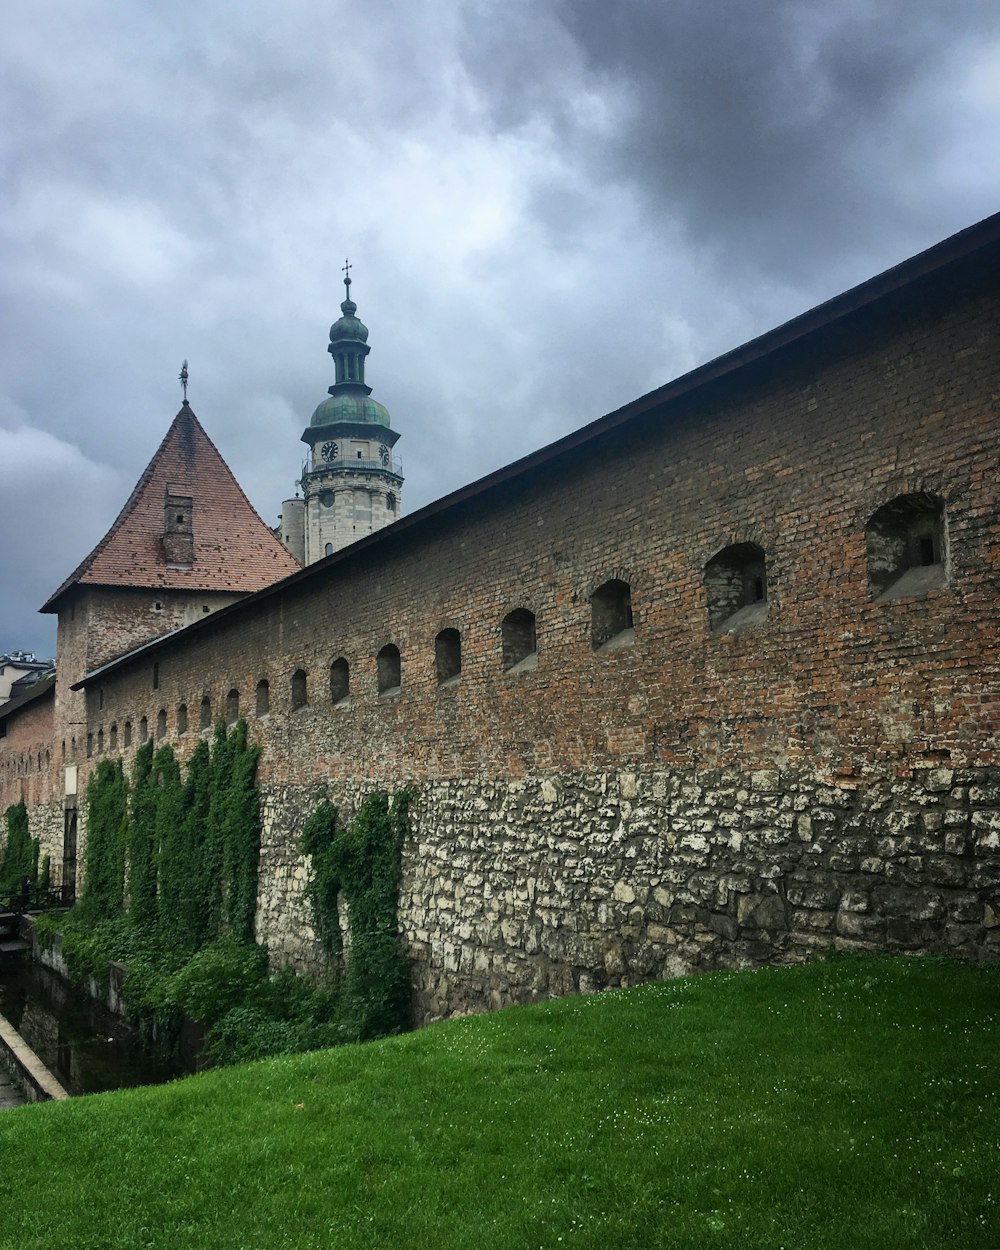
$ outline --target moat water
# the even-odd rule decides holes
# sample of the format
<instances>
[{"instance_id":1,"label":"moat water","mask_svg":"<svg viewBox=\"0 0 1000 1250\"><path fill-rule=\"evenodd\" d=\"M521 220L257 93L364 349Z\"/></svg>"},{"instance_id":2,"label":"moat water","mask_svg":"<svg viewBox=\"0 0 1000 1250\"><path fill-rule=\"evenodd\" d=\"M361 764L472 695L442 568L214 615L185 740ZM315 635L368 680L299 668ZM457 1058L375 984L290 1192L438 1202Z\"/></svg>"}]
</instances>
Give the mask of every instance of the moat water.
<instances>
[{"instance_id":1,"label":"moat water","mask_svg":"<svg viewBox=\"0 0 1000 1250\"><path fill-rule=\"evenodd\" d=\"M0 967L0 1011L70 1094L96 1093L121 1088L162 1083L189 1073L180 1061L154 1053L130 1027L83 992L48 969L24 959Z\"/></svg>"}]
</instances>

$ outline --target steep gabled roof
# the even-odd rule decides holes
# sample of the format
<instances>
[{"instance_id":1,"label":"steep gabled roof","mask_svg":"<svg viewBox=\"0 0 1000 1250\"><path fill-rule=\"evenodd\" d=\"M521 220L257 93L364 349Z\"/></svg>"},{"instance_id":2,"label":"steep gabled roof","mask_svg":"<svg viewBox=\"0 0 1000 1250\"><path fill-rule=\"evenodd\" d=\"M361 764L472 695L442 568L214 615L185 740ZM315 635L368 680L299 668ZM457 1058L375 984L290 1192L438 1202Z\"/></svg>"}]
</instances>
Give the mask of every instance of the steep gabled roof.
<instances>
[{"instance_id":1,"label":"steep gabled roof","mask_svg":"<svg viewBox=\"0 0 1000 1250\"><path fill-rule=\"evenodd\" d=\"M226 463L205 432L187 402L174 419L163 440L107 534L42 607L41 612L56 612L60 598L74 586L83 585L169 589L212 590L240 593L255 592L299 569L300 565L253 509ZM193 559L188 567L170 566L162 544L167 493L192 499L193 533Z\"/></svg>"}]
</instances>

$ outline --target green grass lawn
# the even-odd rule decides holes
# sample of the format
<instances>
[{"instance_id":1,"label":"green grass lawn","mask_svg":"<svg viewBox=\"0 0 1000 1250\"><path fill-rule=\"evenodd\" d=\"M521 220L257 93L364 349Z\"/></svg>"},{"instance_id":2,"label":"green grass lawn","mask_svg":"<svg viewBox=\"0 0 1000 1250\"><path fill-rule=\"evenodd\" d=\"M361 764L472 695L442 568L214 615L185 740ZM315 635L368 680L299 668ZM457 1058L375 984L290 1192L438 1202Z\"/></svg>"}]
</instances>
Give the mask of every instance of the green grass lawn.
<instances>
[{"instance_id":1,"label":"green grass lawn","mask_svg":"<svg viewBox=\"0 0 1000 1250\"><path fill-rule=\"evenodd\" d=\"M405 1248L730 1247L734 1248L976 1250L1000 1246L1000 966L962 966L945 960L858 958L787 968L714 974L459 1020L394 1039L212 1072L163 1087L99 1095L0 1114L0 1246L5 1250L131 1250Z\"/></svg>"}]
</instances>

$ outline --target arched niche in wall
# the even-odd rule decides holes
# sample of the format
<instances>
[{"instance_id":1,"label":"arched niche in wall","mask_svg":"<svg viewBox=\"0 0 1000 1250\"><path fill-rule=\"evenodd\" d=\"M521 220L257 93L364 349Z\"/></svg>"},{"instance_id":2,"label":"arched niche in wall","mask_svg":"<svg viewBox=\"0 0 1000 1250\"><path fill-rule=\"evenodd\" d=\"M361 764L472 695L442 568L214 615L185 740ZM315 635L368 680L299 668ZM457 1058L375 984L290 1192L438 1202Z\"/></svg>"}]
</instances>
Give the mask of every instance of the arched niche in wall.
<instances>
[{"instance_id":1,"label":"arched niche in wall","mask_svg":"<svg viewBox=\"0 0 1000 1250\"><path fill-rule=\"evenodd\" d=\"M758 543L746 542L727 546L708 561L703 570L710 630L725 633L759 624L766 619L768 612L767 602L768 590L765 551Z\"/></svg>"},{"instance_id":2,"label":"arched niche in wall","mask_svg":"<svg viewBox=\"0 0 1000 1250\"><path fill-rule=\"evenodd\" d=\"M931 493L919 492L897 496L876 510L866 525L865 534L870 596L875 599L889 599L905 597L920 597L947 584L945 511L943 499Z\"/></svg>"},{"instance_id":3,"label":"arched niche in wall","mask_svg":"<svg viewBox=\"0 0 1000 1250\"><path fill-rule=\"evenodd\" d=\"M435 638L435 659L438 685L448 684L458 679L462 669L461 646L461 637L458 630L453 628L447 628L440 631Z\"/></svg>"},{"instance_id":4,"label":"arched niche in wall","mask_svg":"<svg viewBox=\"0 0 1000 1250\"><path fill-rule=\"evenodd\" d=\"M380 695L394 694L401 689L401 658L399 649L395 644L389 643L381 648L376 657L377 675L377 690Z\"/></svg>"},{"instance_id":5,"label":"arched niche in wall","mask_svg":"<svg viewBox=\"0 0 1000 1250\"><path fill-rule=\"evenodd\" d=\"M345 705L350 702L350 665L346 658L340 657L331 663L330 672L330 692L331 702L333 706Z\"/></svg>"},{"instance_id":6,"label":"arched niche in wall","mask_svg":"<svg viewBox=\"0 0 1000 1250\"><path fill-rule=\"evenodd\" d=\"M616 577L604 582L593 591L590 597L591 609L591 638L593 651L611 650L634 642L634 632L631 593L631 588L628 582Z\"/></svg>"},{"instance_id":7,"label":"arched niche in wall","mask_svg":"<svg viewBox=\"0 0 1000 1250\"><path fill-rule=\"evenodd\" d=\"M517 608L508 613L501 622L502 664L503 670L508 672L533 667L537 660L536 621L534 613L524 608Z\"/></svg>"}]
</instances>

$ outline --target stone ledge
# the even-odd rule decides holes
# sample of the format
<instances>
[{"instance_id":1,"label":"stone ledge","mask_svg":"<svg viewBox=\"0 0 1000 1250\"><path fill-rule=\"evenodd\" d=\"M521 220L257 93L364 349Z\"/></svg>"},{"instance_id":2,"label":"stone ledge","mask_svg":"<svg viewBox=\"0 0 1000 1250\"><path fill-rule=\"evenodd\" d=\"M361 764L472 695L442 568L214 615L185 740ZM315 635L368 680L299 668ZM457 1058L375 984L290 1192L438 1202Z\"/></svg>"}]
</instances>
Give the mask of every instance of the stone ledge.
<instances>
[{"instance_id":1,"label":"stone ledge","mask_svg":"<svg viewBox=\"0 0 1000 1250\"><path fill-rule=\"evenodd\" d=\"M22 1085L29 1101L63 1100L69 1097L68 1093L8 1021L0 1014L0 1052L5 1064L12 1067L16 1078Z\"/></svg>"}]
</instances>

